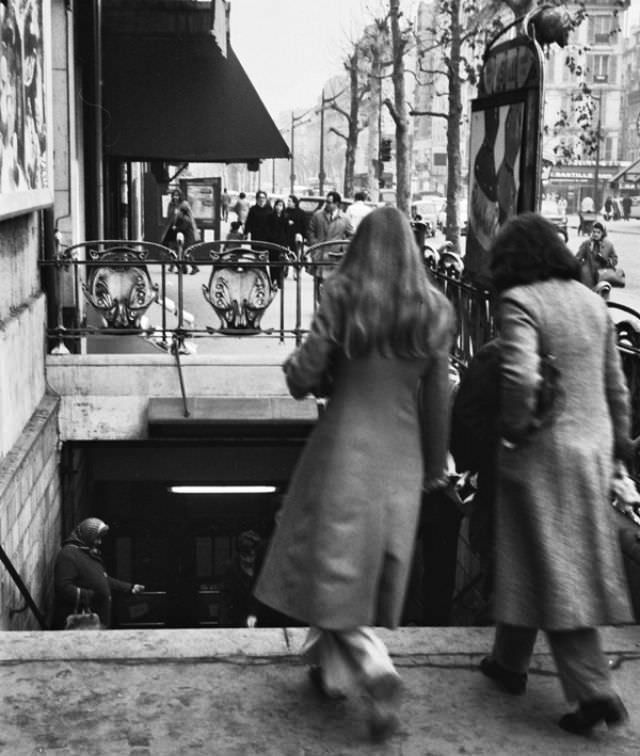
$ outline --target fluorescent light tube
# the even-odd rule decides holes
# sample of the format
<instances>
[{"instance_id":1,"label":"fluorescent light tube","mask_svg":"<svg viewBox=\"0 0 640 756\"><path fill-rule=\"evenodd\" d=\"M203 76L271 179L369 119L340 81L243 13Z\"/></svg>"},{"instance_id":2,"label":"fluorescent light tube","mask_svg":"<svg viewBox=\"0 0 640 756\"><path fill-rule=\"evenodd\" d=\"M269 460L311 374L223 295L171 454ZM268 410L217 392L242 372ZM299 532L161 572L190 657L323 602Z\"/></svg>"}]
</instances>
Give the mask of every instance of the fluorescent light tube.
<instances>
[{"instance_id":1,"label":"fluorescent light tube","mask_svg":"<svg viewBox=\"0 0 640 756\"><path fill-rule=\"evenodd\" d=\"M176 494L266 494L276 492L277 488L272 485L174 485L169 487L170 492Z\"/></svg>"}]
</instances>

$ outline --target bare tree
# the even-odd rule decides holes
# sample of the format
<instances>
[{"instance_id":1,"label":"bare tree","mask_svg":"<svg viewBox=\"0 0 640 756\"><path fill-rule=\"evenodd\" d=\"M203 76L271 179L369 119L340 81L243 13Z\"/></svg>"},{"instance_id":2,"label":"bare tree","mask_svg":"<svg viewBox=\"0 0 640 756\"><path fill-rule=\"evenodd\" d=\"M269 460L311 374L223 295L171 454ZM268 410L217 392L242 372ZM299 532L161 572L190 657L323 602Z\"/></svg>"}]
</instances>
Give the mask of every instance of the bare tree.
<instances>
[{"instance_id":1,"label":"bare tree","mask_svg":"<svg viewBox=\"0 0 640 756\"><path fill-rule=\"evenodd\" d=\"M492 0L482 3L471 0L438 0L432 24L418 36L418 76L422 84L431 86L446 96L447 108L440 110L412 110L411 115L439 118L446 120L447 154L447 202L446 237L458 249L460 233L457 202L462 186L461 139L461 126L463 115L463 83L476 84L481 63L478 51L483 48L489 35L502 27L503 21L499 13L504 6L502 0Z\"/></svg>"},{"instance_id":2,"label":"bare tree","mask_svg":"<svg viewBox=\"0 0 640 756\"><path fill-rule=\"evenodd\" d=\"M352 53L344 60L344 66L349 76L348 101L348 111L341 107L338 101L333 101L331 107L345 118L347 123L347 134L334 127L329 129L346 142L343 192L345 197L352 197L354 192L354 178L355 164L359 135L365 125L361 118L361 106L365 95L369 90L369 81L363 76L362 63L363 52L359 43L355 44Z\"/></svg>"},{"instance_id":3,"label":"bare tree","mask_svg":"<svg viewBox=\"0 0 640 756\"><path fill-rule=\"evenodd\" d=\"M401 19L400 0L389 0L389 14L391 37L391 53L393 92L393 101L386 99L385 103L395 124L396 134L396 201L398 209L409 215L411 195L410 152L409 135L410 131L409 116L405 85L405 56L412 40L409 27L401 28Z\"/></svg>"}]
</instances>

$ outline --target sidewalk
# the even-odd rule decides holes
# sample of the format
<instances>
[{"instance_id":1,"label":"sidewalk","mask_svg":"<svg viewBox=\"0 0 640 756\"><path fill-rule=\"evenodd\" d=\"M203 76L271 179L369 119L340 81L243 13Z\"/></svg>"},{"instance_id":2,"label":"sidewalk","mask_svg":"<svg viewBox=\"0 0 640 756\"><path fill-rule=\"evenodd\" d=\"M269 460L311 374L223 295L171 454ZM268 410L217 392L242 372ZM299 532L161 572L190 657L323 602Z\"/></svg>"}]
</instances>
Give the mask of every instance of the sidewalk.
<instances>
[{"instance_id":1,"label":"sidewalk","mask_svg":"<svg viewBox=\"0 0 640 756\"><path fill-rule=\"evenodd\" d=\"M477 671L479 661L491 646L491 628L404 628L394 633L381 630L405 683L401 730L384 745L371 744L365 729L365 700L357 695L340 702L321 702L312 691L297 653L305 630L180 630L32 633L0 633L0 667L2 678L2 706L0 710L0 753L9 756L44 754L90 756L182 756L186 754L224 756L317 756L363 754L398 754L416 756L544 754L548 756L637 755L640 741L640 626L603 630L603 642L615 672L615 680L631 714L630 724L618 732L597 732L588 739L566 734L554 723L567 708L546 644L540 638L526 696L514 697L501 693Z\"/></svg>"}]
</instances>

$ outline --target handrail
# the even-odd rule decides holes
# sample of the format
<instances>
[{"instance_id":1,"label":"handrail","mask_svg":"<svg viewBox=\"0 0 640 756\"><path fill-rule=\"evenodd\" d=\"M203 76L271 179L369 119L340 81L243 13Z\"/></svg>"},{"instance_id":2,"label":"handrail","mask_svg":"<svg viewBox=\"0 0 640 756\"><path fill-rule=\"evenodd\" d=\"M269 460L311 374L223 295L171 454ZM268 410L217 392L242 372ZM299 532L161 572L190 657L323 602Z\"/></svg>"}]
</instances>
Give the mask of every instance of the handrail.
<instances>
[{"instance_id":1,"label":"handrail","mask_svg":"<svg viewBox=\"0 0 640 756\"><path fill-rule=\"evenodd\" d=\"M181 353L188 353L195 340L209 337L250 335L257 338L278 338L282 344L288 336L298 345L308 330L317 302L310 285L306 290L306 275L320 269L334 269L347 245L347 239L325 242L306 248L299 242L294 251L271 242L256 240L198 242L184 249L179 240L176 251L156 242L110 239L85 241L63 248L59 245L55 258L41 260L41 267L55 269L55 288L47 293L54 305L57 320L49 323L48 336L53 345L52 354L68 354L70 349L79 352L85 337L141 336L154 347L170 352L177 334ZM260 326L262 315L280 292L278 325ZM199 293L185 276L205 278ZM187 311L194 307L198 312L197 323ZM73 308L62 299L74 297ZM288 278L280 272L285 269L293 273ZM168 273L177 271L177 279Z\"/></svg>"},{"instance_id":2,"label":"handrail","mask_svg":"<svg viewBox=\"0 0 640 756\"><path fill-rule=\"evenodd\" d=\"M35 603L28 589L2 546L0 544L0 560L4 565L13 581L25 600L27 606L31 609L39 624L41 629L45 630L48 629L46 621L44 616ZM13 610L13 613L18 613L24 610L24 607L18 610Z\"/></svg>"}]
</instances>

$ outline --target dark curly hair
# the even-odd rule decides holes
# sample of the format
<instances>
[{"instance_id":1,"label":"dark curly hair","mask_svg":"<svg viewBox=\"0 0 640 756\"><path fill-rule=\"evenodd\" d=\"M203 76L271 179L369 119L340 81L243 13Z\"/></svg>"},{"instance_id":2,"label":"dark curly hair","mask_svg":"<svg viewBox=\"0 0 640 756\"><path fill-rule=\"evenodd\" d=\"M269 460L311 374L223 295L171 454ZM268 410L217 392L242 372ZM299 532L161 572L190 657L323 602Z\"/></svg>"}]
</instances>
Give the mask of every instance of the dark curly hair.
<instances>
[{"instance_id":1,"label":"dark curly hair","mask_svg":"<svg viewBox=\"0 0 640 756\"><path fill-rule=\"evenodd\" d=\"M580 280L580 267L575 257L561 238L553 224L537 213L525 212L508 219L496 236L490 250L492 282L494 288L498 293L517 285L523 285L555 278Z\"/></svg>"}]
</instances>

